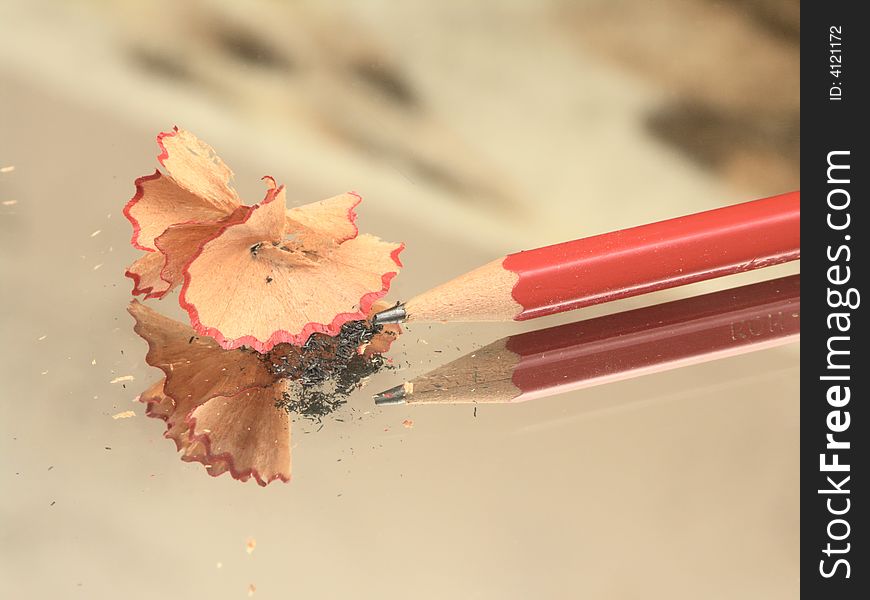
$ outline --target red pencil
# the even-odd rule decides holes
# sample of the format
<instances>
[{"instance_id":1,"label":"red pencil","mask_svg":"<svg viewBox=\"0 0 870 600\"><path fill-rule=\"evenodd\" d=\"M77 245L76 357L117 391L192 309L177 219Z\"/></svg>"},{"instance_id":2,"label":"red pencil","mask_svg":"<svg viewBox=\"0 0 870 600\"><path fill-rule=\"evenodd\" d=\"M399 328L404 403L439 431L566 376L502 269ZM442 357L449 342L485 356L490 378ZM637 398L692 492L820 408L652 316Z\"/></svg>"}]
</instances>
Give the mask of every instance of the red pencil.
<instances>
[{"instance_id":1,"label":"red pencil","mask_svg":"<svg viewBox=\"0 0 870 600\"><path fill-rule=\"evenodd\" d=\"M529 400L780 345L797 340L800 330L800 274L787 277L504 338L404 384L374 396L376 404L422 403L511 403Z\"/></svg>"},{"instance_id":2,"label":"red pencil","mask_svg":"<svg viewBox=\"0 0 870 600\"><path fill-rule=\"evenodd\" d=\"M409 321L482 321L525 320L794 260L800 258L800 193L796 191L772 197L513 254L489 263L376 315L378 323Z\"/></svg>"}]
</instances>

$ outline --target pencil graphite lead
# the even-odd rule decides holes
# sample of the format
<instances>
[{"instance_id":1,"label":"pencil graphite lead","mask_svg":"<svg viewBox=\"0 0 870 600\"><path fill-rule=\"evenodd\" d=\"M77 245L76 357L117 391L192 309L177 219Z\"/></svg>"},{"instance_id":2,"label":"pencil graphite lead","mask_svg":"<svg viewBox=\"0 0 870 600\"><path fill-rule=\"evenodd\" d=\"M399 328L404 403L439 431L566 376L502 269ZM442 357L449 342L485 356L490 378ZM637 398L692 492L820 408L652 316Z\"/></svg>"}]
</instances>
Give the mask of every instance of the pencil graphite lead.
<instances>
[{"instance_id":1,"label":"pencil graphite lead","mask_svg":"<svg viewBox=\"0 0 870 600\"><path fill-rule=\"evenodd\" d=\"M404 305L398 302L395 306L376 313L372 318L372 325L399 323L403 322L407 316Z\"/></svg>"},{"instance_id":2,"label":"pencil graphite lead","mask_svg":"<svg viewBox=\"0 0 870 600\"><path fill-rule=\"evenodd\" d=\"M376 405L391 405L404 404L407 391L407 384L404 383L374 395L373 398Z\"/></svg>"}]
</instances>

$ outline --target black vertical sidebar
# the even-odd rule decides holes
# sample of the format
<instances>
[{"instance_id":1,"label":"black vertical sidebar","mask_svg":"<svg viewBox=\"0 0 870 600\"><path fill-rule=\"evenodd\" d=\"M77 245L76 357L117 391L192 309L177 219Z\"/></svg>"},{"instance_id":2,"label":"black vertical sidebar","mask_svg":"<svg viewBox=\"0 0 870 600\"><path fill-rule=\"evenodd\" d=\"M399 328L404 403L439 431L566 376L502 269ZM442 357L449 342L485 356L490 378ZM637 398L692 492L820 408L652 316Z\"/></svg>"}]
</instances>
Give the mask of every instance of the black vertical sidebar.
<instances>
[{"instance_id":1,"label":"black vertical sidebar","mask_svg":"<svg viewBox=\"0 0 870 600\"><path fill-rule=\"evenodd\" d=\"M870 587L870 534L867 530L870 478L866 458L870 437L867 379L869 375L867 313L870 296L864 294L869 260L866 238L870 235L870 221L867 216L868 193L867 144L870 103L867 93L868 64L866 58L870 24L858 15L861 2L802 2L801 35L801 157L802 251L801 462L801 590L803 598L866 598Z\"/></svg>"}]
</instances>

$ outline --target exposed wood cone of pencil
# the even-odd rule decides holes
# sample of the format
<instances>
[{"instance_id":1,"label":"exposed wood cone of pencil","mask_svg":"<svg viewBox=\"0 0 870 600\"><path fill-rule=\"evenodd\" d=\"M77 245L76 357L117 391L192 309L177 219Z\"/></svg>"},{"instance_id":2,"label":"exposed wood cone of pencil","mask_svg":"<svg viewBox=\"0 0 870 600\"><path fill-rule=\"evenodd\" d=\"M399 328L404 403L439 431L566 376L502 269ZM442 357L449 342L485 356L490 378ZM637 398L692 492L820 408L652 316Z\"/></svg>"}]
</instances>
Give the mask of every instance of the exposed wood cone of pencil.
<instances>
[{"instance_id":1,"label":"exposed wood cone of pencil","mask_svg":"<svg viewBox=\"0 0 870 600\"><path fill-rule=\"evenodd\" d=\"M375 315L374 322L383 324L410 321L521 321L678 286L791 261L800 258L800 192L788 193L527 251L518 252L491 262Z\"/></svg>"},{"instance_id":2,"label":"exposed wood cone of pencil","mask_svg":"<svg viewBox=\"0 0 870 600\"><path fill-rule=\"evenodd\" d=\"M774 347L798 340L800 330L800 274L786 277L516 335L499 340L405 383L374 395L376 405L409 404L514 403L547 397L552 395Z\"/></svg>"}]
</instances>

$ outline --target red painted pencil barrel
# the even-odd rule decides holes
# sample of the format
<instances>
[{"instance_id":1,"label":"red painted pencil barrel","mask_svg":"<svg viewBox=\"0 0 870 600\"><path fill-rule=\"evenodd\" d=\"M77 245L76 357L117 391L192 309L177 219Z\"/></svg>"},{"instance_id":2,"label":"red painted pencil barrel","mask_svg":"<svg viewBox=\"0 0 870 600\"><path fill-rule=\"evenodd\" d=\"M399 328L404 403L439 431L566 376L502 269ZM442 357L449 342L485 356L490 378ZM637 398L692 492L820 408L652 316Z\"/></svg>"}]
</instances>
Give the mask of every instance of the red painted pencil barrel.
<instances>
[{"instance_id":1,"label":"red painted pencil barrel","mask_svg":"<svg viewBox=\"0 0 870 600\"><path fill-rule=\"evenodd\" d=\"M505 258L502 267L517 274L519 278L512 292L513 298L524 308L514 319L525 320L659 290L791 261L800 258L800 195L798 191L767 198L510 255Z\"/></svg>"},{"instance_id":2,"label":"red painted pencil barrel","mask_svg":"<svg viewBox=\"0 0 870 600\"><path fill-rule=\"evenodd\" d=\"M798 338L800 331L800 274L744 286L513 336L505 344L506 350L519 357L510 381L521 393L511 401L523 401L565 391L741 354L757 349L773 347Z\"/></svg>"}]
</instances>

